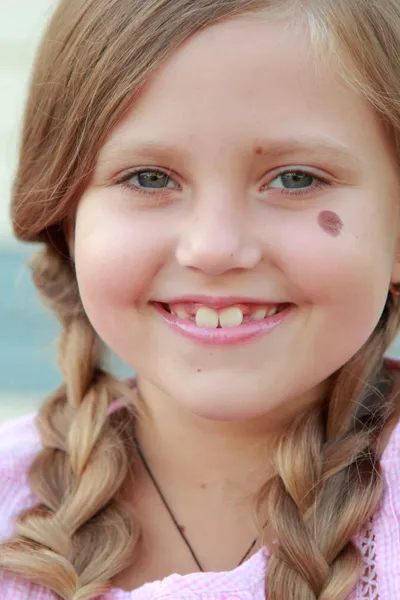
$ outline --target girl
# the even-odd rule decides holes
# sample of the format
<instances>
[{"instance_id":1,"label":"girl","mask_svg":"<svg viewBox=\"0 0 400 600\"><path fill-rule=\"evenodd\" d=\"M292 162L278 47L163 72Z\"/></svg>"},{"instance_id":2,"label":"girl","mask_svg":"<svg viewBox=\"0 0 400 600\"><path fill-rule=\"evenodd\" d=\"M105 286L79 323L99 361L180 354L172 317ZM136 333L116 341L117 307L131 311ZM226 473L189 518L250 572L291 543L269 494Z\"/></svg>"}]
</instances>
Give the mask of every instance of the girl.
<instances>
[{"instance_id":1,"label":"girl","mask_svg":"<svg viewBox=\"0 0 400 600\"><path fill-rule=\"evenodd\" d=\"M30 416L3 428L1 438L1 598L48 600L234 599L305 600L400 600L400 476L399 379L395 364L383 359L400 326L400 235L400 4L395 0L63 0L52 19L39 52L30 89L12 207L17 238L42 244L32 266L34 280L46 304L56 312L63 326L58 359L65 383L44 404L34 422ZM137 381L119 382L106 372L101 355L102 341L133 367Z\"/></svg>"}]
</instances>

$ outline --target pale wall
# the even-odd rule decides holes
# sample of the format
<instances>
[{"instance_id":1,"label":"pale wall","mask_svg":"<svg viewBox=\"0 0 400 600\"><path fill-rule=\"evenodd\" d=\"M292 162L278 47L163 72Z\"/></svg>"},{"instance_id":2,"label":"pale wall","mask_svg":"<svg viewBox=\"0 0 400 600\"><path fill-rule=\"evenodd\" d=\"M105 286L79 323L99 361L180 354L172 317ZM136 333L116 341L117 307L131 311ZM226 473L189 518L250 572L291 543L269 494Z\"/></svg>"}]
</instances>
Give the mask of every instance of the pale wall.
<instances>
[{"instance_id":1,"label":"pale wall","mask_svg":"<svg viewBox=\"0 0 400 600\"><path fill-rule=\"evenodd\" d=\"M8 245L11 241L11 229L9 219L9 212L10 188L15 168L21 117L31 65L38 40L45 24L56 4L56 0L0 0L0 190L0 244Z\"/></svg>"}]
</instances>

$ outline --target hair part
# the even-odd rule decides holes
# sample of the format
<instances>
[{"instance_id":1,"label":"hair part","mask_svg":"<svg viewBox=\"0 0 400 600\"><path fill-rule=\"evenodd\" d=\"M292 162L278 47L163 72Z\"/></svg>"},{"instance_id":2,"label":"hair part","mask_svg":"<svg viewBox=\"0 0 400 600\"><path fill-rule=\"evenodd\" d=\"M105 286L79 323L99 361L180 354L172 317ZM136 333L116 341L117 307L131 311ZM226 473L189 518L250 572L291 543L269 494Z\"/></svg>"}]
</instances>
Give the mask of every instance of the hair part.
<instances>
[{"instance_id":1,"label":"hair part","mask_svg":"<svg viewBox=\"0 0 400 600\"><path fill-rule=\"evenodd\" d=\"M43 448L30 467L30 485L39 503L18 517L15 536L0 546L0 567L51 589L66 600L88 600L108 590L114 577L130 564L139 550L140 530L133 511L122 502L124 486L135 481L135 468L138 458L133 441L139 409L129 387L104 372L99 341L82 307L73 263L65 237L65 223L89 183L99 152L107 137L142 92L149 78L182 43L201 29L237 16L280 18L292 26L307 28L315 55L335 62L344 79L368 98L398 143L400 127L400 62L399 58L400 8L396 0L179 0L62 0L50 22L38 52L25 113L19 163L13 191L12 215L15 234L21 240L43 242L44 248L32 261L33 278L44 302L57 314L62 326L59 361L64 383L39 410L37 422ZM344 600L360 574L361 558L351 538L373 514L381 497L380 443L394 422L394 403L390 379L383 369L383 356L400 325L400 299L389 296L381 321L363 349L333 377L323 411L313 410L300 416L278 442L275 458L276 475L261 489L257 503L266 503L268 515L275 527L277 539L267 576L266 587L269 600ZM132 403L110 416L109 405L119 396L131 397Z\"/></svg>"}]
</instances>

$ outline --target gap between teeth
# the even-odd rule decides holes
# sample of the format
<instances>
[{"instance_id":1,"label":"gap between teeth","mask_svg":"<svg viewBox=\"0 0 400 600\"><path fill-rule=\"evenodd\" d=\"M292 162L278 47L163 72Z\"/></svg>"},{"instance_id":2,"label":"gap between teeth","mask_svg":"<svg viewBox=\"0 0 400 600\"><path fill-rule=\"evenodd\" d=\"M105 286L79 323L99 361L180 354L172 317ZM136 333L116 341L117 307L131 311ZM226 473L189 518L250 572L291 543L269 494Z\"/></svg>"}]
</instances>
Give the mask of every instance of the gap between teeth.
<instances>
[{"instance_id":1,"label":"gap between teeth","mask_svg":"<svg viewBox=\"0 0 400 600\"><path fill-rule=\"evenodd\" d=\"M194 318L185 311L179 310L171 312L180 318L185 319L195 320L197 326L204 328L216 328L235 327L239 326L243 323L244 317L242 310L237 307L228 308L218 312L208 307L199 307ZM268 309L266 308L261 308L251 313L250 318L251 321L260 321L268 317L274 316L278 311L278 307Z\"/></svg>"}]
</instances>

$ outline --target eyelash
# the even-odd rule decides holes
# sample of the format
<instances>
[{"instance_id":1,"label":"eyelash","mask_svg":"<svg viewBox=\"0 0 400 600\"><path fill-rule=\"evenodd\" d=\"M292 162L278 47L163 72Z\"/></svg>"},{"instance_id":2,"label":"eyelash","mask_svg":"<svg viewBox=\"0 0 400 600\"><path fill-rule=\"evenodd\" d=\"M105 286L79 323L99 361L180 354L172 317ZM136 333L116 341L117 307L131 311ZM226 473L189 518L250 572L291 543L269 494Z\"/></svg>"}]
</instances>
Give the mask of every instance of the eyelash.
<instances>
[{"instance_id":1,"label":"eyelash","mask_svg":"<svg viewBox=\"0 0 400 600\"><path fill-rule=\"evenodd\" d=\"M164 193L169 190L178 188L142 188L138 186L127 183L132 177L148 172L152 172L164 175L170 177L170 173L161 169L153 168L139 168L131 171L129 173L125 173L120 179L116 181L117 185L121 186L131 192L133 191L147 196L157 194Z\"/></svg>"},{"instance_id":2,"label":"eyelash","mask_svg":"<svg viewBox=\"0 0 400 600\"><path fill-rule=\"evenodd\" d=\"M298 197L307 195L314 194L320 190L330 187L334 184L328 180L318 176L304 169L291 167L277 174L269 183L264 185L262 189L267 189L271 182L287 174L301 174L311 176L314 180L314 184L308 187L291 191L284 188L270 188L285 196L294 196ZM115 183L131 192L139 193L145 196L153 195L168 192L179 188L144 188L128 183L129 179L142 173L151 172L162 174L171 177L168 171L156 168L139 168L123 175L120 179Z\"/></svg>"},{"instance_id":3,"label":"eyelash","mask_svg":"<svg viewBox=\"0 0 400 600\"><path fill-rule=\"evenodd\" d=\"M270 188L281 194L285 196L295 196L299 197L317 193L320 190L325 189L332 186L333 183L314 174L310 173L306 171L298 170L292 170L281 172L275 179L289 173L299 173L311 176L314 180L313 185L305 188L291 191L291 190L283 188ZM267 185L262 187L267 189Z\"/></svg>"}]
</instances>

